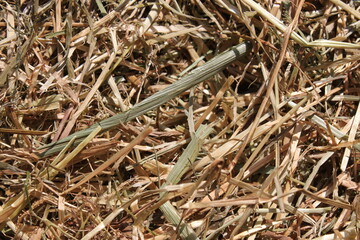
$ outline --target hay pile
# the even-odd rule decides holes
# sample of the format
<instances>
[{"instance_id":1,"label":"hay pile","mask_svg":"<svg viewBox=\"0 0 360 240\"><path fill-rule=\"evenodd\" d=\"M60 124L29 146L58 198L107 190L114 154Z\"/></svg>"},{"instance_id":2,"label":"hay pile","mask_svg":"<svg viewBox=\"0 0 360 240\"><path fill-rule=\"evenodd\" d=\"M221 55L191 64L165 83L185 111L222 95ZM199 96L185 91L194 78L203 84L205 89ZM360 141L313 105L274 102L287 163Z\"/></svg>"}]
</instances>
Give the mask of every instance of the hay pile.
<instances>
[{"instance_id":1,"label":"hay pile","mask_svg":"<svg viewBox=\"0 0 360 240\"><path fill-rule=\"evenodd\" d=\"M176 0L140 1L81 0L77 1L58 0L30 1L0 1L0 110L0 165L1 205L0 209L1 239L318 239L356 239L360 222L359 172L360 74L360 1L320 0L302 1L205 0L180 1Z\"/></svg>"}]
</instances>

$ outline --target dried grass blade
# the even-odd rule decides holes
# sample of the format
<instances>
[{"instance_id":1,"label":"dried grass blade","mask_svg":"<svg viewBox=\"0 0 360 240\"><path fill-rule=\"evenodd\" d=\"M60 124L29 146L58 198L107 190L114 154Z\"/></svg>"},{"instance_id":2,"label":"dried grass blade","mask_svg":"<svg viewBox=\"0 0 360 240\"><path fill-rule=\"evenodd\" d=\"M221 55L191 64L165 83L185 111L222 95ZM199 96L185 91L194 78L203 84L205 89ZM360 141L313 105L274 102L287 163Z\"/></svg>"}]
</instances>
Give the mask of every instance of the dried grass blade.
<instances>
[{"instance_id":1,"label":"dried grass blade","mask_svg":"<svg viewBox=\"0 0 360 240\"><path fill-rule=\"evenodd\" d=\"M211 158L212 158L216 159L221 158L237 150L239 146L241 146L243 140L249 132L249 128L237 135L231 138L225 143L211 153ZM266 132L269 128L277 123L277 121L273 121L275 122L268 122L264 124L259 126L256 130L252 139L255 139ZM195 163L194 170L198 171L208 164L211 160L209 156L206 156L199 161Z\"/></svg>"},{"instance_id":2,"label":"dried grass blade","mask_svg":"<svg viewBox=\"0 0 360 240\"><path fill-rule=\"evenodd\" d=\"M273 222L269 224L257 225L252 228L252 229L242 232L239 234L233 237L233 240L237 240L242 239L247 236L251 235L258 232L271 227L274 226L274 227L279 224L283 223L283 221L273 221Z\"/></svg>"},{"instance_id":3,"label":"dried grass blade","mask_svg":"<svg viewBox=\"0 0 360 240\"><path fill-rule=\"evenodd\" d=\"M195 31L202 27L203 26L196 26L198 27L189 28L182 30L159 36L154 38L155 39L150 39L145 42L150 45L165 41L169 39L184 35Z\"/></svg>"},{"instance_id":4,"label":"dried grass blade","mask_svg":"<svg viewBox=\"0 0 360 240\"><path fill-rule=\"evenodd\" d=\"M201 208L222 207L224 207L236 205L250 205L261 204L269 201L267 200L269 199L261 200L257 197L240 197L242 198L230 199L224 199L211 201L201 202L197 202L184 204L181 208L186 208L190 209Z\"/></svg>"},{"instance_id":5,"label":"dried grass blade","mask_svg":"<svg viewBox=\"0 0 360 240\"><path fill-rule=\"evenodd\" d=\"M8 220L13 218L19 214L21 210L25 207L26 203L26 200L25 193L20 193L20 194L14 197L13 197L3 205L1 206L0 207L0 224L5 222ZM30 193L34 190L29 189L29 193Z\"/></svg>"},{"instance_id":6,"label":"dried grass blade","mask_svg":"<svg viewBox=\"0 0 360 240\"><path fill-rule=\"evenodd\" d=\"M318 161L316 165L313 169L306 182L303 188L303 189L307 190L310 187L311 183L315 177L315 176L319 170L322 165L335 153L333 152L328 152ZM303 194L301 195L300 195L295 206L298 207L299 207L303 200L304 194Z\"/></svg>"},{"instance_id":7,"label":"dried grass blade","mask_svg":"<svg viewBox=\"0 0 360 240\"><path fill-rule=\"evenodd\" d=\"M61 136L63 137L68 135L72 129L76 122L78 118L88 106L91 100L98 89L109 74L110 67L114 60L115 60L116 54L116 49L111 55L109 59L99 77L94 85L90 91L87 95L85 99L81 104L68 123L63 132Z\"/></svg>"},{"instance_id":8,"label":"dried grass blade","mask_svg":"<svg viewBox=\"0 0 360 240\"><path fill-rule=\"evenodd\" d=\"M84 236L81 240L88 240L92 239L95 235L105 228L105 227L111 223L111 221L121 213L125 210L123 209L125 208L122 207L118 208L110 214L99 224L93 229Z\"/></svg>"},{"instance_id":9,"label":"dried grass blade","mask_svg":"<svg viewBox=\"0 0 360 240\"><path fill-rule=\"evenodd\" d=\"M32 135L43 135L49 133L46 131L40 131L32 130L18 129L14 129L0 128L0 133L6 133L15 134Z\"/></svg>"},{"instance_id":10,"label":"dried grass blade","mask_svg":"<svg viewBox=\"0 0 360 240\"><path fill-rule=\"evenodd\" d=\"M55 169L64 169L71 160L88 144L101 130L101 127L98 127L92 131L89 135L89 136L84 139L77 147L62 160L57 163L54 169L47 170L47 169L40 173L40 177L50 179L51 179L59 172Z\"/></svg>"},{"instance_id":11,"label":"dried grass blade","mask_svg":"<svg viewBox=\"0 0 360 240\"><path fill-rule=\"evenodd\" d=\"M274 126L272 128L266 135L262 140L245 164L240 171L236 178L236 179L240 179L242 178L244 173L247 169L252 163L257 156L260 151L267 142L273 133L278 130L283 123L292 117L295 112L308 100L308 97L306 97L291 109L285 116L280 119L278 123Z\"/></svg>"},{"instance_id":12,"label":"dried grass blade","mask_svg":"<svg viewBox=\"0 0 360 240\"><path fill-rule=\"evenodd\" d=\"M341 239L338 237L342 237L345 240L356 240L354 239L358 238L358 231L355 227L351 227L346 229L345 230L340 232L340 235L332 234L328 234L312 239L315 240L328 240Z\"/></svg>"},{"instance_id":13,"label":"dried grass blade","mask_svg":"<svg viewBox=\"0 0 360 240\"><path fill-rule=\"evenodd\" d=\"M343 2L339 0L331 0L329 1L336 5L337 5L344 9L344 10L348 12L357 18L360 19L360 12L358 10L354 9L344 2Z\"/></svg>"},{"instance_id":14,"label":"dried grass blade","mask_svg":"<svg viewBox=\"0 0 360 240\"><path fill-rule=\"evenodd\" d=\"M324 129L327 129L327 126L325 121L318 116L317 115L313 115L310 119L311 121L320 127ZM330 124L330 128L334 136L341 140L345 140L349 138L348 137L347 135L343 133L335 127L331 125ZM356 143L355 145L354 143L354 148L356 148L359 152L360 150L360 143ZM289 106L294 107L296 104L294 102L290 101L288 103ZM301 107L300 110L302 109Z\"/></svg>"},{"instance_id":15,"label":"dried grass blade","mask_svg":"<svg viewBox=\"0 0 360 240\"><path fill-rule=\"evenodd\" d=\"M124 156L128 154L135 146L141 143L141 142L154 130L150 127L146 129L138 136L125 147L115 154L109 159L97 168L94 171L87 175L79 182L62 193L63 194L65 194L80 186L88 181L95 176L99 174L107 168L112 164L116 162L119 158Z\"/></svg>"},{"instance_id":16,"label":"dried grass blade","mask_svg":"<svg viewBox=\"0 0 360 240\"><path fill-rule=\"evenodd\" d=\"M359 126L360 122L360 104L358 104L357 110L354 117L353 116L353 121L352 126L350 130L348 141L354 141L356 136L357 130ZM343 155L341 162L340 169L343 171L345 171L347 167L351 152L351 150L350 148L346 148Z\"/></svg>"},{"instance_id":17,"label":"dried grass blade","mask_svg":"<svg viewBox=\"0 0 360 240\"><path fill-rule=\"evenodd\" d=\"M163 188L170 184L177 184L180 180L183 175L189 170L196 158L206 137L214 130L210 127L205 125L200 125L193 138L177 162L172 170L168 175L166 183L161 187ZM182 221L180 216L175 207L168 201L159 208L163 213L168 221L169 221L175 226L180 226L180 235L185 239L197 239L195 233L187 224ZM164 196L165 192L159 196Z\"/></svg>"},{"instance_id":18,"label":"dried grass blade","mask_svg":"<svg viewBox=\"0 0 360 240\"><path fill-rule=\"evenodd\" d=\"M324 198L317 195L307 190L303 189L299 189L299 191L300 191L306 195L316 200L329 205L340 208L353 210L353 209L352 205L342 202L334 200L328 198Z\"/></svg>"},{"instance_id":19,"label":"dried grass blade","mask_svg":"<svg viewBox=\"0 0 360 240\"><path fill-rule=\"evenodd\" d=\"M303 38L298 34L295 32L291 32L291 38L303 46L310 47L324 47L341 48L341 49L345 48L356 49L360 48L360 44L356 44L344 42L335 41L323 39L316 40L312 42L309 42ZM241 0L248 5L260 14L260 15L266 19L283 32L285 32L287 27L277 18L267 11L259 4L255 2L252 0Z\"/></svg>"},{"instance_id":20,"label":"dried grass blade","mask_svg":"<svg viewBox=\"0 0 360 240\"><path fill-rule=\"evenodd\" d=\"M238 180L234 178L231 178L229 182L234 185L236 185L245 189L249 191L254 193L259 194L261 193L262 195L263 196L270 199L270 198L274 198L273 197L272 195L265 192L261 192L261 190L255 187L248 183L241 181ZM286 211L292 213L292 214L304 217L304 220L309 223L311 224L315 224L315 221L310 217L306 214L302 212L298 211L298 209L289 204L285 203L285 207L284 205Z\"/></svg>"},{"instance_id":21,"label":"dried grass blade","mask_svg":"<svg viewBox=\"0 0 360 240\"><path fill-rule=\"evenodd\" d=\"M251 207L247 207L244 212L238 213L240 214L229 221L225 223L206 238L205 240L210 240L215 239L215 238L219 232L232 224L236 223L238 225L236 226L241 226L246 223L247 220L250 215L253 211L252 205Z\"/></svg>"},{"instance_id":22,"label":"dried grass blade","mask_svg":"<svg viewBox=\"0 0 360 240\"><path fill-rule=\"evenodd\" d=\"M21 63L24 59L29 49L33 44L35 40L36 36L34 32L31 33L31 34L25 42L20 48L17 52L16 56L12 57L6 67L0 75L0 87L1 87L5 84L15 67Z\"/></svg>"},{"instance_id":23,"label":"dried grass blade","mask_svg":"<svg viewBox=\"0 0 360 240\"><path fill-rule=\"evenodd\" d=\"M215 98L207 108L205 111L197 121L195 125L195 129L197 129L202 123L213 109L217 104L220 100L224 94L226 90L227 90L234 80L234 77L229 77L222 87L216 95Z\"/></svg>"},{"instance_id":24,"label":"dried grass blade","mask_svg":"<svg viewBox=\"0 0 360 240\"><path fill-rule=\"evenodd\" d=\"M98 31L100 27L106 23L111 21L117 16L118 12L119 11L120 11L126 7L126 5L129 5L130 0L124 0L117 8L110 12L105 16L99 20L94 23L92 27L94 28L92 29L90 29L90 27L87 28L82 31L76 35L72 37L72 41L74 44L75 40L76 40L89 34L91 30L95 32ZM133 1L130 2L134 2L134 0Z\"/></svg>"},{"instance_id":25,"label":"dried grass blade","mask_svg":"<svg viewBox=\"0 0 360 240\"><path fill-rule=\"evenodd\" d=\"M168 201L161 206L160 209L163 213L167 220L177 227L181 237L184 239L191 240L200 239L198 238L197 238L196 234L192 228L182 221L182 220L179 214L173 205Z\"/></svg>"},{"instance_id":26,"label":"dried grass blade","mask_svg":"<svg viewBox=\"0 0 360 240\"><path fill-rule=\"evenodd\" d=\"M39 149L49 148L44 152L39 155L43 157L49 156L60 151L72 137L77 136L76 145L83 138L89 134L96 126L102 126L102 132L107 131L117 126L119 123L129 121L163 104L190 88L201 82L210 78L227 66L229 64L238 58L245 55L250 50L250 43L242 43L221 54L220 54L209 61L205 64L197 68L184 77L172 84L168 87L158 92L141 102L137 104L131 109L126 112L118 114L93 125L87 129L75 133L54 143L42 147Z\"/></svg>"},{"instance_id":27,"label":"dried grass blade","mask_svg":"<svg viewBox=\"0 0 360 240\"><path fill-rule=\"evenodd\" d=\"M139 30L139 36L141 36L146 32L147 32L150 27L154 22L157 18L159 14L160 10L161 9L159 4L154 4L151 9Z\"/></svg>"},{"instance_id":28,"label":"dried grass blade","mask_svg":"<svg viewBox=\"0 0 360 240\"><path fill-rule=\"evenodd\" d=\"M199 18L184 14L177 10L171 7L168 3L163 0L159 0L159 1L162 5L162 6L175 14L185 18L188 18L194 20L206 20L203 18Z\"/></svg>"},{"instance_id":29,"label":"dried grass blade","mask_svg":"<svg viewBox=\"0 0 360 240\"><path fill-rule=\"evenodd\" d=\"M196 132L194 137L188 145L184 152L182 154L172 170L169 174L167 178L167 184L177 184L180 180L183 175L189 170L198 154L205 139L213 130L211 127L204 125L200 125L200 126Z\"/></svg>"}]
</instances>

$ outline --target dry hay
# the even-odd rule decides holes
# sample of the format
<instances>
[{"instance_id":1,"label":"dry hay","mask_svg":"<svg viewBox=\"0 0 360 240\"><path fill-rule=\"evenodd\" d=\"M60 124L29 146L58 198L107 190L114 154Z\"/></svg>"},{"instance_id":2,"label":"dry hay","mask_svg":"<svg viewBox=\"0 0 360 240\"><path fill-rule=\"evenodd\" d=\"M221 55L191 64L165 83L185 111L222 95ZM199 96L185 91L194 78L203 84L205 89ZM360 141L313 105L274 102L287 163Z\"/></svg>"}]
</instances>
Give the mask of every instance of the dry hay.
<instances>
[{"instance_id":1,"label":"dry hay","mask_svg":"<svg viewBox=\"0 0 360 240\"><path fill-rule=\"evenodd\" d=\"M359 155L360 147L358 129L360 118L360 34L360 2L332 0L293 1L209 0L110 1L23 0L19 1L0 1L0 102L0 163L1 205L0 209L1 239L294 239L355 239L358 232L360 214L359 191Z\"/></svg>"}]
</instances>

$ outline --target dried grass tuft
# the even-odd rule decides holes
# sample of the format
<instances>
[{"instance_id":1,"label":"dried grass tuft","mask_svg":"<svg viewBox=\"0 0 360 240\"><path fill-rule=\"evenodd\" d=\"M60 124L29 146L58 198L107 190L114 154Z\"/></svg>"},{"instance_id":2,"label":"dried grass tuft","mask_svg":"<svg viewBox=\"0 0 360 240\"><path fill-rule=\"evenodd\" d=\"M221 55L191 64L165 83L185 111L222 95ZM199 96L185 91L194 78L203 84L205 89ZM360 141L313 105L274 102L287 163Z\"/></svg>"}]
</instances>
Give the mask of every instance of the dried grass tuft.
<instances>
[{"instance_id":1,"label":"dried grass tuft","mask_svg":"<svg viewBox=\"0 0 360 240\"><path fill-rule=\"evenodd\" d=\"M115 1L103 0L87 1L23 0L19 1L0 1L0 183L1 187L0 226L0 239L267 239L358 239L360 226L359 142L360 106L360 2L355 0L345 1L266 1L240 0L178 1L174 0L144 1L129 0Z\"/></svg>"}]
</instances>

